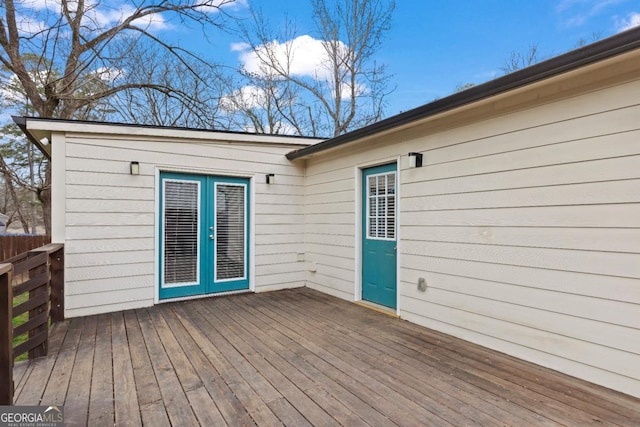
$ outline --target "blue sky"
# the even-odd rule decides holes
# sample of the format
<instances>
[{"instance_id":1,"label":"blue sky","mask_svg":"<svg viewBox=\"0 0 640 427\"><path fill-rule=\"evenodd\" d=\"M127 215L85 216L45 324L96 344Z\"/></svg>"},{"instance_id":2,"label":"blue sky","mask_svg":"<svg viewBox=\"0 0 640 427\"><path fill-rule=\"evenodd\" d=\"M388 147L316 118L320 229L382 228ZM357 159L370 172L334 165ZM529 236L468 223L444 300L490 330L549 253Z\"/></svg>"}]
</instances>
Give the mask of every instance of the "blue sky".
<instances>
[{"instance_id":1,"label":"blue sky","mask_svg":"<svg viewBox=\"0 0 640 427\"><path fill-rule=\"evenodd\" d=\"M581 39L592 41L594 33L602 39L640 22L640 0L464 0L397 0L392 27L376 59L386 63L396 89L388 98L387 116L416 107L453 92L457 86L467 83L480 83L502 75L501 68L511 51L526 52L531 44L536 44L542 57L551 57L575 48ZM294 21L299 35L314 35L309 2L304 0L282 0L272 1L246 0L247 6L261 8L273 25L282 25L285 15ZM230 50L232 45L240 41L239 37L229 34L218 34L207 44L190 42L185 46L203 50L204 55L234 66L240 65L239 52ZM245 6L233 8L232 14L246 15Z\"/></svg>"},{"instance_id":2,"label":"blue sky","mask_svg":"<svg viewBox=\"0 0 640 427\"><path fill-rule=\"evenodd\" d=\"M411 109L452 93L459 86L469 83L480 83L504 75L501 69L512 51L525 53L531 45L537 45L541 57L548 58L576 48L580 40L592 41L594 37L604 38L640 23L640 0L397 0L390 30L375 59L380 63L386 64L391 75L390 85L397 88L388 97L387 116ZM282 27L287 16L294 23L297 31L296 68L299 75L312 76L322 56L322 49L315 37L310 0L237 0L230 6L227 0L213 0L225 3L224 11L233 17L248 18L250 8L261 9L274 28ZM210 30L205 37L199 28L187 28L177 19L162 15L140 23L161 38L174 42L208 60L237 68L242 65L251 70L252 51L240 44L242 37L230 31ZM60 0L20 0L19 19L22 33L35 34L46 25L43 21L49 12L58 12ZM87 21L99 26L112 25L133 11L133 2L129 0L104 0L92 7ZM285 44L289 40L277 40Z\"/></svg>"}]
</instances>

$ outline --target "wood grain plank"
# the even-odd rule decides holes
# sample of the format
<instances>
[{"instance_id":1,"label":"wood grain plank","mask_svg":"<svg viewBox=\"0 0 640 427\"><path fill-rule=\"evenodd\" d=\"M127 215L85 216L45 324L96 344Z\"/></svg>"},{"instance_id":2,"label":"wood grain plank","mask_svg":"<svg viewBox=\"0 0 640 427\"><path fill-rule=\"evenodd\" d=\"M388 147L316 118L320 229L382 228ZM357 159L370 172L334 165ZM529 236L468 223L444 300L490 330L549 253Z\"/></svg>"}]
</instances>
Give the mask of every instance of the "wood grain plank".
<instances>
[{"instance_id":1,"label":"wood grain plank","mask_svg":"<svg viewBox=\"0 0 640 427\"><path fill-rule=\"evenodd\" d=\"M602 399L603 396L590 395L589 390L572 387L581 381L523 361L456 339L440 340L446 335L405 322L393 322L394 330L382 329L382 336L378 338L374 335L374 339L392 342L400 345L393 347L403 352L395 357L411 355L424 359L425 355L436 353L438 362L442 362L443 369L448 371L463 368L467 373L471 372L478 377L490 381L496 381L500 389L513 389L517 395L518 390L525 390L538 393L534 404L523 405L524 407L541 411L541 415L549 416L548 408L557 406L556 402L565 409L564 415L581 422L598 424L604 420L625 425L634 418L640 419L640 414ZM593 390L602 388L586 383ZM314 295L321 301L326 297ZM614 398L618 393L611 393ZM431 342L439 342L434 346ZM572 396L581 396L580 399ZM557 384L562 380L562 385Z\"/></svg>"},{"instance_id":2,"label":"wood grain plank","mask_svg":"<svg viewBox=\"0 0 640 427\"><path fill-rule=\"evenodd\" d=\"M161 427L170 427L171 425L166 409L164 405L163 401L159 400L154 402L145 404L140 406L142 424L146 426Z\"/></svg>"},{"instance_id":3,"label":"wood grain plank","mask_svg":"<svg viewBox=\"0 0 640 427\"><path fill-rule=\"evenodd\" d=\"M161 401L162 397L149 356L136 314L133 310L124 311L124 316L128 340L128 344L135 381L137 395L140 407L148 407L150 404Z\"/></svg>"},{"instance_id":4,"label":"wood grain plank","mask_svg":"<svg viewBox=\"0 0 640 427\"><path fill-rule=\"evenodd\" d=\"M124 317L122 312L117 312L112 314L111 318L112 324L112 347L117 350L113 353L114 396L115 410L115 423L118 425L141 425L141 418L133 368L129 348Z\"/></svg>"},{"instance_id":5,"label":"wood grain plank","mask_svg":"<svg viewBox=\"0 0 640 427\"><path fill-rule=\"evenodd\" d=\"M114 413L114 402L112 356L111 317L109 314L97 315L97 327L95 353L93 364L93 374L89 407L88 424L93 425L111 425L115 422Z\"/></svg>"},{"instance_id":6,"label":"wood grain plank","mask_svg":"<svg viewBox=\"0 0 640 427\"><path fill-rule=\"evenodd\" d=\"M69 386L65 402L65 425L72 426L83 426L87 424L88 417L91 387L96 340L97 319L96 315L81 319L82 328L80 340L76 357L71 373ZM75 323L79 319L74 319Z\"/></svg>"},{"instance_id":7,"label":"wood grain plank","mask_svg":"<svg viewBox=\"0 0 640 427\"><path fill-rule=\"evenodd\" d=\"M14 391L14 395L17 396L24 385L30 372L31 366L29 359L24 361L15 362L13 369Z\"/></svg>"},{"instance_id":8,"label":"wood grain plank","mask_svg":"<svg viewBox=\"0 0 640 427\"><path fill-rule=\"evenodd\" d=\"M227 359L251 386L262 399L266 403L283 397L276 388L248 361L243 356L229 340L230 338L221 333L209 319L211 312L203 301L197 301L192 306L199 315L201 320L206 327L210 337L224 353Z\"/></svg>"},{"instance_id":9,"label":"wood grain plank","mask_svg":"<svg viewBox=\"0 0 640 427\"><path fill-rule=\"evenodd\" d=\"M223 426L227 425L223 417L220 412L216 407L215 402L209 394L204 386L201 386L194 389L190 389L186 391L186 395L201 426Z\"/></svg>"},{"instance_id":10,"label":"wood grain plank","mask_svg":"<svg viewBox=\"0 0 640 427\"><path fill-rule=\"evenodd\" d=\"M47 357L33 360L30 363L29 369L23 382L22 389L15 389L14 400L15 404L22 405L38 405L53 367L59 351L68 329L70 321L63 321L55 324L51 327L50 332L48 355Z\"/></svg>"},{"instance_id":11,"label":"wood grain plank","mask_svg":"<svg viewBox=\"0 0 640 427\"><path fill-rule=\"evenodd\" d=\"M225 369L219 361L220 356L216 355L213 359L209 359L205 353L204 346L208 347L211 343L205 337L198 334L199 341L197 343L190 334L197 328L190 320L175 312L173 307L169 310L163 310L163 315L167 323L175 335L182 349L189 355L192 363L202 382L213 400L217 411L219 411L226 423L237 423L251 425L251 419L240 399L233 392L227 383L225 377L220 371ZM267 418L262 420L266 422Z\"/></svg>"},{"instance_id":12,"label":"wood grain plank","mask_svg":"<svg viewBox=\"0 0 640 427\"><path fill-rule=\"evenodd\" d=\"M304 393L301 389L310 388L314 384L307 377L283 363L272 364L277 358L273 357L268 359L268 349L257 342L243 330L236 326L234 319L219 309L223 307L224 299L221 299L220 303L216 304L217 310L210 310L209 315L212 320L217 319L215 325L243 355L287 400L298 411L313 425L339 425L327 413Z\"/></svg>"},{"instance_id":13,"label":"wood grain plank","mask_svg":"<svg viewBox=\"0 0 640 427\"><path fill-rule=\"evenodd\" d=\"M286 403L281 403L275 406L270 405L271 402L282 398L281 393L247 360L243 356L209 321L208 315L209 311L200 301L194 307L198 315L199 322L203 325L206 325L206 332L209 338L216 346L222 350L225 358L235 370L239 373L242 380L238 383L245 395L257 395L259 398L258 402L262 402L270 408L274 415L286 424L285 420L292 415L288 413L297 410ZM254 392L247 390L244 384L248 385ZM287 407L287 411L277 413L274 409L279 411L283 411ZM251 414L253 412L247 408ZM252 403L249 407L253 407Z\"/></svg>"},{"instance_id":14,"label":"wood grain plank","mask_svg":"<svg viewBox=\"0 0 640 427\"><path fill-rule=\"evenodd\" d=\"M419 420L442 424L446 422L458 425L480 425L484 423L489 425L496 420L477 412L471 418L450 408L459 406L460 402L447 404L447 394L437 395L437 402L434 402L434 397L419 389L410 389L396 371L384 374L389 361L384 355L370 356L373 350L367 346L363 349L354 349L351 343L358 331L348 330L346 339L342 339L338 333L340 329L335 327L321 328L314 317L314 322L304 322L298 319L307 316L311 312L305 302L301 300L294 302L289 301L285 302L289 320L302 325L307 336L324 336L331 333L331 340L322 344L322 348L331 352L343 362L352 366L352 372L358 372L380 385L374 386L378 390L386 390L385 397L392 396L395 403L404 409L409 414L414 414ZM410 418L407 414L402 422L409 422Z\"/></svg>"},{"instance_id":15,"label":"wood grain plank","mask_svg":"<svg viewBox=\"0 0 640 427\"><path fill-rule=\"evenodd\" d=\"M367 372L362 370L360 362L356 358L346 361L341 358L346 354L330 344L330 340L324 341L317 340L321 335L311 333L297 332L305 322L293 322L277 308L277 303L272 308L258 307L258 310L262 311L279 321L281 331L290 335L310 352L304 356L309 362L318 366L335 381L352 390L362 399L372 403L370 404L394 422L400 425L421 425L426 422L435 425L453 425L444 419L423 409L412 401L396 393L387 385L369 376ZM271 302L265 301L265 306ZM313 340L307 338L313 336Z\"/></svg>"},{"instance_id":16,"label":"wood grain plank","mask_svg":"<svg viewBox=\"0 0 640 427\"><path fill-rule=\"evenodd\" d=\"M254 327L251 331L252 335L266 343L279 355L288 355L285 360L313 381L315 385L305 390L308 395L330 413L343 425L383 425L391 423L391 421L350 391L338 384L314 366L306 361L300 354L306 350L294 340L279 331L272 326L274 320L260 312L254 309L254 298L237 298L227 300L235 315L243 317L248 322L254 322L260 324L259 328ZM235 306L241 304L241 308Z\"/></svg>"},{"instance_id":17,"label":"wood grain plank","mask_svg":"<svg viewBox=\"0 0 640 427\"><path fill-rule=\"evenodd\" d=\"M222 378L228 390L222 388L217 391L224 398L230 393L234 396L233 400L224 401L220 402L233 405L226 409L224 404L219 407L229 425L248 425L252 418L257 425L278 425L282 424L258 393L254 390L223 352L222 339L206 326L200 315L190 308L190 304L188 309L183 305L175 305L174 310L176 315L184 325L191 325L186 329L193 340L201 349L208 362ZM243 407L236 406L236 399Z\"/></svg>"},{"instance_id":18,"label":"wood grain plank","mask_svg":"<svg viewBox=\"0 0 640 427\"><path fill-rule=\"evenodd\" d=\"M287 301L287 310L297 311L297 307L304 307L307 314L313 313L314 325L321 325L322 331L335 331L334 340L349 345L348 349L372 367L369 371L390 384L401 385L397 392L405 393L408 398L412 396L420 404L431 410L439 412L438 406L444 405L464 416L485 425L494 425L501 422L513 425L558 425L548 420L504 400L495 398L484 390L474 387L465 387L467 381L461 381L452 376L450 370L441 365L437 359L430 359L427 363L400 353L395 347L403 345L400 338L393 344L380 335L377 327L370 324L357 325L352 322L346 327L336 321L335 312L324 309L315 311L315 306L301 301L291 307L292 301ZM375 312L371 317L381 329L386 329L388 325L399 321ZM385 362L377 371L371 370L381 360ZM336 310L342 311L344 307L336 306Z\"/></svg>"},{"instance_id":19,"label":"wood grain plank","mask_svg":"<svg viewBox=\"0 0 640 427\"><path fill-rule=\"evenodd\" d=\"M47 405L63 405L65 400L71 377L72 368L75 362L82 331L82 323L76 320L71 323L68 330L58 356L44 393L42 399L42 404Z\"/></svg>"},{"instance_id":20,"label":"wood grain plank","mask_svg":"<svg viewBox=\"0 0 640 427\"><path fill-rule=\"evenodd\" d=\"M179 344L172 330L168 327L167 323L160 312L165 310L152 309L148 311L156 331L177 377L181 384L182 390L186 391L202 387L203 385L190 360L191 355L185 352Z\"/></svg>"},{"instance_id":21,"label":"wood grain plank","mask_svg":"<svg viewBox=\"0 0 640 427\"><path fill-rule=\"evenodd\" d=\"M160 339L149 313L149 310L142 309L136 311L139 321L141 330L148 349L149 355L158 383L162 397L169 419L173 425L197 425L197 419L191 409L187 398ZM157 310L162 308L154 308Z\"/></svg>"}]
</instances>

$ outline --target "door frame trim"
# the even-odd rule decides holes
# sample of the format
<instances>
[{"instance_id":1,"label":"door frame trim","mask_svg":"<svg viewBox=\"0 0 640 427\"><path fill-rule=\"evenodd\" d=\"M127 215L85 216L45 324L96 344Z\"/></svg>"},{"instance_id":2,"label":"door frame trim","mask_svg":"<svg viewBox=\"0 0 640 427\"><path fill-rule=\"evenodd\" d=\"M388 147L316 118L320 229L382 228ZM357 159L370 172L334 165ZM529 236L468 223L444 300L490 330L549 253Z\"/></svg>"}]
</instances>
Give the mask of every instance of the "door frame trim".
<instances>
[{"instance_id":1,"label":"door frame trim","mask_svg":"<svg viewBox=\"0 0 640 427\"><path fill-rule=\"evenodd\" d=\"M256 275L255 270L255 191L255 174L241 173L234 174L226 171L211 169L182 167L166 165L155 165L154 172L154 214L155 222L153 226L154 250L153 299L155 305L163 303L218 296L240 293L255 292ZM248 221L249 229L248 237L249 241L248 250L249 248L249 289L183 297L160 299L159 295L160 289L160 253L161 249L160 242L161 237L159 231L159 225L162 220L162 214L160 211L161 185L161 181L160 177L161 173L181 173L206 176L219 176L224 177L248 179L249 215Z\"/></svg>"},{"instance_id":2,"label":"door frame trim","mask_svg":"<svg viewBox=\"0 0 640 427\"><path fill-rule=\"evenodd\" d=\"M364 189L363 186L363 180L364 170L374 167L394 163L396 164L396 244L397 248L396 255L396 304L395 313L399 318L401 309L400 286L401 282L400 278L401 238L401 211L400 207L401 203L401 156L396 157L389 157L375 162L358 164L354 167L355 191L355 254L354 288L353 301L358 302L363 301L362 296L362 249L363 209L362 202Z\"/></svg>"}]
</instances>

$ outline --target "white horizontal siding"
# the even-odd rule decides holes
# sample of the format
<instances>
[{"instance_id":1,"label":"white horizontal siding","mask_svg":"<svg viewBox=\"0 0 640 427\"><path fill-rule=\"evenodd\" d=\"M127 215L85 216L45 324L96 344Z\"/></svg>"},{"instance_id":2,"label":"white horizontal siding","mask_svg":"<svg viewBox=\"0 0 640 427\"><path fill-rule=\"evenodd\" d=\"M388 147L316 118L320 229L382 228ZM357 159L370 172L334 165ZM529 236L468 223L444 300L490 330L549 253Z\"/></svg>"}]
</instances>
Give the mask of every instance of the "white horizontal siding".
<instances>
[{"instance_id":1,"label":"white horizontal siding","mask_svg":"<svg viewBox=\"0 0 640 427\"><path fill-rule=\"evenodd\" d=\"M429 271L427 277L427 283L430 287L428 292L456 293L515 305L545 312L571 315L558 324L552 323L545 325L547 330L553 329L562 330L561 334L580 336L586 340L597 341L604 345L617 346L621 345L616 334L626 333L629 341L621 344L629 351L639 351L640 342L632 340L634 330L640 328L640 319L637 315L637 304L631 302L611 300L562 291L561 286L544 289L522 286L517 284L492 281L450 273L445 274ZM409 290L413 289L421 270L407 269L403 278L403 282ZM572 332L567 327L572 328L582 321L590 323L591 327L587 329L579 327ZM524 324L532 322L536 317L523 320ZM417 294L415 298L421 298L424 294ZM591 334L601 329L603 333ZM498 311L494 316L501 316ZM603 332L609 328L608 334ZM623 328L614 328L616 325Z\"/></svg>"},{"instance_id":2,"label":"white horizontal siding","mask_svg":"<svg viewBox=\"0 0 640 427\"><path fill-rule=\"evenodd\" d=\"M304 252L304 238L303 169L287 161L284 155L293 148L281 145L234 143L152 139L139 136L131 137L67 133L66 138L66 271L67 293L66 308L68 317L152 305L156 289L156 265L155 240L157 231L155 174L156 168L204 174L253 177L255 220L252 244L255 260L255 290L260 291L304 285L305 263L297 255ZM129 175L129 161L140 161L141 175ZM265 173L275 173L276 184L266 185Z\"/></svg>"},{"instance_id":3,"label":"white horizontal siding","mask_svg":"<svg viewBox=\"0 0 640 427\"><path fill-rule=\"evenodd\" d=\"M523 187L539 187L568 184L595 182L604 182L614 180L640 178L640 155L627 155L629 156L590 160L556 165L545 165L538 167L515 170L500 171L484 174L480 177L474 175L468 176L458 176L446 178L420 181L416 183L406 182L405 188L422 184L422 195L457 194L478 191L514 189L516 185ZM428 181L428 186L423 185Z\"/></svg>"},{"instance_id":4,"label":"white horizontal siding","mask_svg":"<svg viewBox=\"0 0 640 427\"><path fill-rule=\"evenodd\" d=\"M403 224L401 238L410 240L470 244L491 244L509 246L522 246L524 241L528 247L563 249L571 249L593 251L639 253L640 229L626 228L593 228L497 227L469 226L441 227L435 226L425 227Z\"/></svg>"},{"instance_id":5,"label":"white horizontal siding","mask_svg":"<svg viewBox=\"0 0 640 427\"><path fill-rule=\"evenodd\" d=\"M636 80L552 101L550 97L542 105L490 115L490 109L501 110L498 102L474 115L472 110L461 115L473 120L464 125L452 117L447 125L445 118L307 159L305 212L307 257L317 268L308 281L310 287L347 299L353 299L358 276L357 231L356 166L363 167L396 160L400 155L399 304L401 317L640 397L640 154L640 81ZM414 150L424 154L423 168L407 169L406 154ZM419 277L426 278L427 292L419 292L416 286Z\"/></svg>"},{"instance_id":6,"label":"white horizontal siding","mask_svg":"<svg viewBox=\"0 0 640 427\"><path fill-rule=\"evenodd\" d=\"M126 238L116 239L83 240L67 241L65 245L65 252L67 255L78 254L85 254L109 252L144 250L154 245L154 238L132 238L128 236Z\"/></svg>"},{"instance_id":7,"label":"white horizontal siding","mask_svg":"<svg viewBox=\"0 0 640 427\"><path fill-rule=\"evenodd\" d=\"M476 261L404 254L401 261L401 265L403 272L403 279L409 283L416 283L421 271L426 274L432 272L481 279L487 281L508 284L519 287L541 289L586 296L637 305L640 304L640 295L637 291L638 279L615 276L602 276L579 272L571 272L559 270L551 270L505 264L494 264L489 266L485 263Z\"/></svg>"}]
</instances>

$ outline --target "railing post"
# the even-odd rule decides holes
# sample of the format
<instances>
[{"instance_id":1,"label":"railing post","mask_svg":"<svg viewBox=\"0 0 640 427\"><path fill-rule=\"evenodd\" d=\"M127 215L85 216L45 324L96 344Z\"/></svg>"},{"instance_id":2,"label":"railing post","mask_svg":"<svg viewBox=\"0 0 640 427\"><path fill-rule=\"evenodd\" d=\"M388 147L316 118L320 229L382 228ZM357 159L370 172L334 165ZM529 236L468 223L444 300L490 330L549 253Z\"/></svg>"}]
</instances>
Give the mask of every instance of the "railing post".
<instances>
[{"instance_id":1,"label":"railing post","mask_svg":"<svg viewBox=\"0 0 640 427\"><path fill-rule=\"evenodd\" d=\"M12 264L0 264L0 405L13 405L14 384L13 379L13 309Z\"/></svg>"},{"instance_id":2,"label":"railing post","mask_svg":"<svg viewBox=\"0 0 640 427\"><path fill-rule=\"evenodd\" d=\"M28 358L31 359L46 356L48 347L48 337L43 343L28 351ZM47 257L46 263L29 271L29 278L34 277L44 272L48 275L50 281L50 257ZM47 300L50 299L49 285L36 288L35 290L29 291L29 299L35 298L44 293L47 293ZM35 337L40 333L44 332L48 334L48 321L43 324L29 331L29 338ZM35 318L42 313L49 310L49 303L45 307L41 306L29 311L29 319ZM43 252L40 248L28 252L28 258L34 257Z\"/></svg>"},{"instance_id":3,"label":"railing post","mask_svg":"<svg viewBox=\"0 0 640 427\"><path fill-rule=\"evenodd\" d=\"M51 304L50 309L50 314L52 323L59 322L64 320L64 247L62 247L50 255L50 281L51 291L50 300Z\"/></svg>"}]
</instances>

